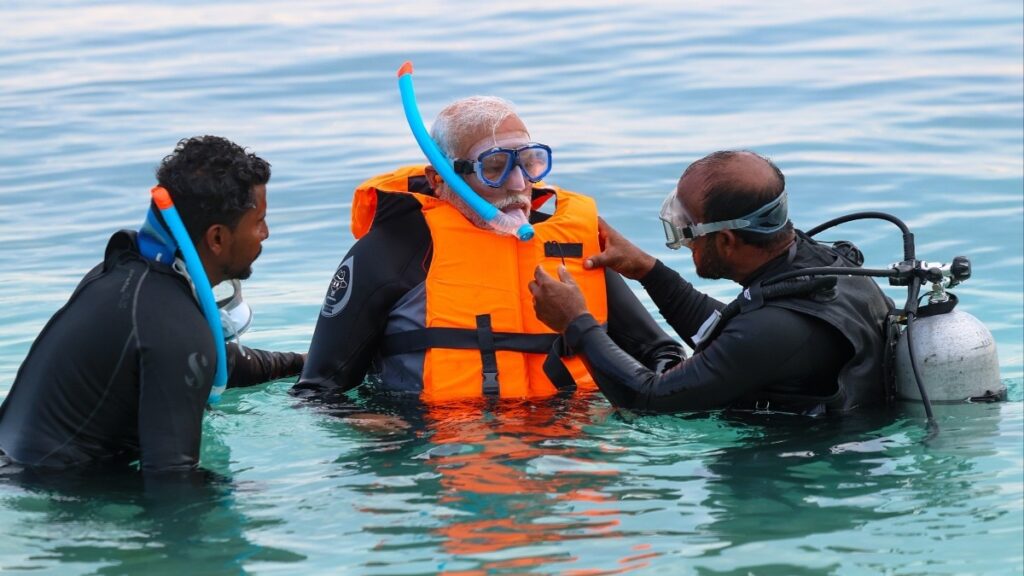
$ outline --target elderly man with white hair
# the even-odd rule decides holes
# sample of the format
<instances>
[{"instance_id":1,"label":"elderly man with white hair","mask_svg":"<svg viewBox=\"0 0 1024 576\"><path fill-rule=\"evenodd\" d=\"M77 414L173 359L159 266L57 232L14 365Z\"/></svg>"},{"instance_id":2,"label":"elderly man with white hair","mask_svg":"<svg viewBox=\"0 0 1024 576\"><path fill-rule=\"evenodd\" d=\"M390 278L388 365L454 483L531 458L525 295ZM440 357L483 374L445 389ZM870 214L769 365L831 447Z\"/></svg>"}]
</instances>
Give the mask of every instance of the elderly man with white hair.
<instances>
[{"instance_id":1,"label":"elderly man with white hair","mask_svg":"<svg viewBox=\"0 0 1024 576\"><path fill-rule=\"evenodd\" d=\"M525 242L493 228L466 204L432 165L408 166L370 179L356 188L352 209L352 231L357 240L342 260L330 283L318 319L304 371L294 390L300 396L332 396L368 381L379 390L416 396L427 403L482 397L539 398L577 390L596 389L587 369L559 335L537 319L527 287L538 264L552 271L563 265L573 274L595 318L617 344L646 368L659 372L679 362L684 354L679 344L660 329L621 278L611 270L584 270L583 257L600 251L597 208L592 198L543 182L553 166L551 147L533 141L527 128L510 103L497 97L478 96L459 100L442 109L432 127L431 135L456 173L481 197L518 223L532 223L535 235ZM537 211L543 205L552 206L550 214Z\"/></svg>"}]
</instances>

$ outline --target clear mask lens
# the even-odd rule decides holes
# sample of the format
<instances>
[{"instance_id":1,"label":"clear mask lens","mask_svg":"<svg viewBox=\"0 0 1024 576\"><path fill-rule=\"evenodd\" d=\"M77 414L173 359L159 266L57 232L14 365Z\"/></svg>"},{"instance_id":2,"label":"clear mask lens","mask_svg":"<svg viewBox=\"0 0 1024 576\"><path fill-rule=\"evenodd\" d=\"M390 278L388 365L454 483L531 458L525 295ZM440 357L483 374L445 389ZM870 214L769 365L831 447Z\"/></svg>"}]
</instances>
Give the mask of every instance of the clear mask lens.
<instances>
[{"instance_id":1,"label":"clear mask lens","mask_svg":"<svg viewBox=\"0 0 1024 576\"><path fill-rule=\"evenodd\" d=\"M232 290L231 295L218 300L217 304L220 314L225 340L236 340L250 327L253 317L253 312L250 306L243 300L240 280L232 279L228 283Z\"/></svg>"},{"instance_id":2,"label":"clear mask lens","mask_svg":"<svg viewBox=\"0 0 1024 576\"><path fill-rule=\"evenodd\" d=\"M513 154L507 151L499 150L490 153L480 158L478 165L481 179L490 184L500 186L507 178L508 173L510 172L513 159Z\"/></svg>"},{"instance_id":3,"label":"clear mask lens","mask_svg":"<svg viewBox=\"0 0 1024 576\"><path fill-rule=\"evenodd\" d=\"M551 168L551 156L550 151L547 147L536 145L532 145L518 150L518 164L524 171L530 181L535 182L547 175Z\"/></svg>"},{"instance_id":4,"label":"clear mask lens","mask_svg":"<svg viewBox=\"0 0 1024 576\"><path fill-rule=\"evenodd\" d=\"M666 239L666 246L671 249L676 250L687 244L686 239L679 235L676 228L671 222L661 219Z\"/></svg>"},{"instance_id":5,"label":"clear mask lens","mask_svg":"<svg viewBox=\"0 0 1024 576\"><path fill-rule=\"evenodd\" d=\"M666 239L666 246L671 249L676 250L684 246L689 246L692 240L686 237L684 230L689 224L689 220L676 194L676 190L672 190L668 195L662 205L659 216L662 223Z\"/></svg>"}]
</instances>

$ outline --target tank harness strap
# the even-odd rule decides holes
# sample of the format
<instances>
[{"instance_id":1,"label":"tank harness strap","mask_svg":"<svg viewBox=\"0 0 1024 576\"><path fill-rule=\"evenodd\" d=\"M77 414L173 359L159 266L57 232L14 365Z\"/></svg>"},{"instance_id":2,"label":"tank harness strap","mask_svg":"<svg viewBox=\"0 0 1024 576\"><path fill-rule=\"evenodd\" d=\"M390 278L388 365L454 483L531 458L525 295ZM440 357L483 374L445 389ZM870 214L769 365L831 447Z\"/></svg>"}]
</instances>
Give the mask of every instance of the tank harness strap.
<instances>
[{"instance_id":1,"label":"tank harness strap","mask_svg":"<svg viewBox=\"0 0 1024 576\"><path fill-rule=\"evenodd\" d=\"M498 370L494 338L494 334L491 328L491 318L489 314L476 315L478 346L480 350L482 363L482 390L484 395L495 395L499 394Z\"/></svg>"},{"instance_id":2,"label":"tank harness strap","mask_svg":"<svg viewBox=\"0 0 1024 576\"><path fill-rule=\"evenodd\" d=\"M721 332L729 321L739 314L764 307L766 301L791 297L808 297L819 294L827 297L830 291L834 295L834 290L838 280L837 276L820 276L811 278L803 277L767 285L763 282L747 288L738 297L719 312L715 312L705 323L694 339L696 345L694 351L698 353L706 349Z\"/></svg>"},{"instance_id":3,"label":"tank harness strap","mask_svg":"<svg viewBox=\"0 0 1024 576\"><path fill-rule=\"evenodd\" d=\"M955 307L958 303L958 297L954 294L947 291L946 295L948 299L943 302L939 302L931 303L927 305L919 307L917 313L917 318L923 318L952 312Z\"/></svg>"}]
</instances>

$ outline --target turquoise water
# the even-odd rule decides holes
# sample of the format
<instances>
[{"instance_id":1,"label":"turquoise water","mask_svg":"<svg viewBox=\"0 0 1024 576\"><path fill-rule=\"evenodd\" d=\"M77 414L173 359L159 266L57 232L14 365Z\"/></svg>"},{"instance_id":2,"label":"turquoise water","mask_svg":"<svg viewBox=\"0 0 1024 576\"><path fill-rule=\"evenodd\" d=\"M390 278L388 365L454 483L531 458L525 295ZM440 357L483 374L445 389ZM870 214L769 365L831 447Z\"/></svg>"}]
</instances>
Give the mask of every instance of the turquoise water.
<instances>
[{"instance_id":1,"label":"turquoise water","mask_svg":"<svg viewBox=\"0 0 1024 576\"><path fill-rule=\"evenodd\" d=\"M281 573L426 574L432 573L915 574L1019 574L1024 568L1024 141L1024 11L1019 2L793 2L779 7L749 0L697 3L512 2L144 2L98 3L44 0L4 2L0 13L0 395L5 395L34 337L88 268L98 261L110 232L141 223L155 165L181 137L220 134L251 148L274 164L269 199L271 236L245 290L258 315L247 345L304 351L329 279L347 248L351 189L367 176L421 159L400 112L394 72L405 58L414 60L420 106L428 119L451 99L480 92L513 99L536 139L553 145L556 162L550 181L595 196L606 220L693 279L688 253L664 250L655 210L686 164L718 148L750 148L771 156L787 175L793 221L804 229L850 210L883 209L904 218L917 234L919 257L944 262L961 253L972 257L975 276L959 290L963 308L982 319L996 336L1009 403L939 407L940 436L925 444L921 414L908 406L895 420L864 417L843 423L739 421L723 417L634 417L616 414L597 396L543 404L466 405L430 415L361 398L346 407L314 407L288 397L288 381L230 393L205 423L202 464L227 479L155 499L142 497L133 480L77 479L66 484L28 485L0 477L0 573ZM865 251L870 266L884 266L901 258L898 235L889 224L862 223L841 229ZM697 282L721 299L736 292L728 282Z\"/></svg>"}]
</instances>

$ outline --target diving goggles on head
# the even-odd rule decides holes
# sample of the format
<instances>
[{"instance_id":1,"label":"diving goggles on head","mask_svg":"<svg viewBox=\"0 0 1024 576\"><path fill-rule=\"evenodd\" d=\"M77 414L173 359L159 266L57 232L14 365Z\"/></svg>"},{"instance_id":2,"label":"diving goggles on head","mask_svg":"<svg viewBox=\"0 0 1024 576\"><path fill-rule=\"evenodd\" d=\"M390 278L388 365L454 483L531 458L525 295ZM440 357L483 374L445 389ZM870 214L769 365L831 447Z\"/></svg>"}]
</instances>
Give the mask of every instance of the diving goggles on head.
<instances>
[{"instance_id":1,"label":"diving goggles on head","mask_svg":"<svg viewBox=\"0 0 1024 576\"><path fill-rule=\"evenodd\" d=\"M532 142L522 147L513 149L497 147L482 152L475 161L467 160L454 160L454 169L456 173L465 175L474 174L486 185L493 188L502 187L516 166L521 170L525 179L533 183L540 181L550 172L552 165L551 148L546 145Z\"/></svg>"},{"instance_id":2,"label":"diving goggles on head","mask_svg":"<svg viewBox=\"0 0 1024 576\"><path fill-rule=\"evenodd\" d=\"M659 216L662 222L666 238L666 246L672 249L678 249L683 246L689 247L696 238L722 230L739 229L762 234L770 234L783 229L788 222L788 207L787 194L784 190L779 196L750 214L734 219L708 223L694 223L673 189L663 203Z\"/></svg>"},{"instance_id":3,"label":"diving goggles on head","mask_svg":"<svg viewBox=\"0 0 1024 576\"><path fill-rule=\"evenodd\" d=\"M251 308L242 298L241 284L238 279L231 279L230 284L233 293L225 298L218 300L217 304L220 314L225 341L236 340L250 327L253 317L253 312Z\"/></svg>"}]
</instances>

